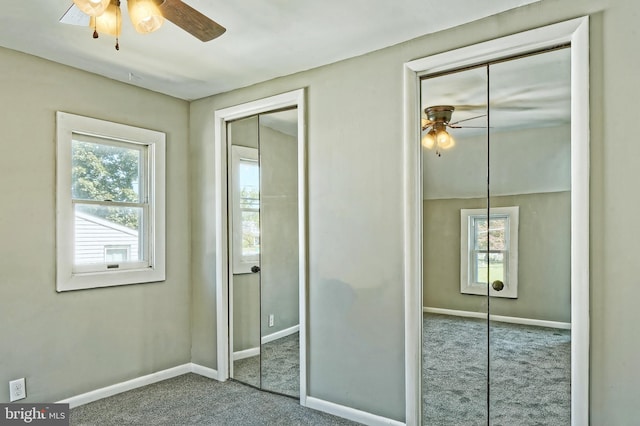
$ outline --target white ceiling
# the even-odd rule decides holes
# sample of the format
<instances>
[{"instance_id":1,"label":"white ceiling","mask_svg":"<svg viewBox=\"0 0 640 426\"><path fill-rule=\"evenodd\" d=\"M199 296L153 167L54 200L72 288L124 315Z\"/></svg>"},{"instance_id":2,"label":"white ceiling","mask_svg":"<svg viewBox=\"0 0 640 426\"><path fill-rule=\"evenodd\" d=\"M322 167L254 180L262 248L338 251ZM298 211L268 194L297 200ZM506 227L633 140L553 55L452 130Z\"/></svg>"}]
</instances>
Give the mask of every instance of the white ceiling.
<instances>
[{"instance_id":1,"label":"white ceiling","mask_svg":"<svg viewBox=\"0 0 640 426\"><path fill-rule=\"evenodd\" d=\"M0 46L27 53L186 100L196 99L327 64L389 46L420 36L456 26L539 0L499 0L483 1L461 0L323 0L251 0L235 1L213 0L184 0L191 6L227 28L227 33L205 44L169 22L155 33L144 35L136 34L128 20L125 0L122 6L124 20L119 52L114 49L115 40L106 34L94 41L91 28L58 23L71 4L73 0L3 0L0 15Z\"/></svg>"},{"instance_id":2,"label":"white ceiling","mask_svg":"<svg viewBox=\"0 0 640 426\"><path fill-rule=\"evenodd\" d=\"M570 49L566 48L519 58L490 65L489 70L484 66L424 79L421 84L421 102L423 111L427 106L442 105L451 105L455 107L451 122L463 121L460 126L479 126L486 127L488 120L493 133L501 131L537 127L552 127L570 124L571 84L571 60ZM486 133L486 129L463 128L450 130L457 138L472 137L482 133Z\"/></svg>"}]
</instances>

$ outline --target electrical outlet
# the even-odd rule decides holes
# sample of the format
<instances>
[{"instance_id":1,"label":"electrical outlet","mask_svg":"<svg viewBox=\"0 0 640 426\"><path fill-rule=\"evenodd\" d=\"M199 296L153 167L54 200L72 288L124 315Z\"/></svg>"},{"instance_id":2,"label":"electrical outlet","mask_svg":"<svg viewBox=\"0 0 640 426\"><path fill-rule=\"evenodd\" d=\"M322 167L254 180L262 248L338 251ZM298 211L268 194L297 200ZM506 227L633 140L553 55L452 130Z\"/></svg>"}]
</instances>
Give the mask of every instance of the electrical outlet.
<instances>
[{"instance_id":1,"label":"electrical outlet","mask_svg":"<svg viewBox=\"0 0 640 426\"><path fill-rule=\"evenodd\" d=\"M24 378L20 378L9 382L10 396L10 402L26 398L26 387Z\"/></svg>"},{"instance_id":2,"label":"electrical outlet","mask_svg":"<svg viewBox=\"0 0 640 426\"><path fill-rule=\"evenodd\" d=\"M273 327L274 325L274 314L270 314L269 317L268 325L269 327Z\"/></svg>"}]
</instances>

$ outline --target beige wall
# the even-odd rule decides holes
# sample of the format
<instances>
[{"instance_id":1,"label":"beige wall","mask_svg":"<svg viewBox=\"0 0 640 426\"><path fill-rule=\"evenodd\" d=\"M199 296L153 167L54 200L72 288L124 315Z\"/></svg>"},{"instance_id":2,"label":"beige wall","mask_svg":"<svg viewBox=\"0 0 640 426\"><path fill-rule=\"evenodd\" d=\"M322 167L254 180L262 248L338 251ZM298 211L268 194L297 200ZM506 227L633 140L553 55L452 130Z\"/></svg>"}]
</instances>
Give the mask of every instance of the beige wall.
<instances>
[{"instance_id":1,"label":"beige wall","mask_svg":"<svg viewBox=\"0 0 640 426\"><path fill-rule=\"evenodd\" d=\"M7 381L21 377L26 377L27 402L52 402L188 362L190 342L189 198L187 166L188 140L188 103L10 50L0 49L0 127L2 131L0 148L0 288L0 401L9 402ZM55 290L55 114L58 110L167 132L167 282L60 293Z\"/></svg>"},{"instance_id":2,"label":"beige wall","mask_svg":"<svg viewBox=\"0 0 640 426\"><path fill-rule=\"evenodd\" d=\"M491 197L491 207L519 206L518 257L518 299L491 298L491 314L561 322L571 322L570 283L570 192L565 192ZM423 242L423 274L424 278L423 297L423 306L456 310L479 312L487 312L486 296L460 294L460 252L461 236L460 209L487 208L486 199L447 199L443 200L425 200L423 209L425 238Z\"/></svg>"},{"instance_id":3,"label":"beige wall","mask_svg":"<svg viewBox=\"0 0 640 426\"><path fill-rule=\"evenodd\" d=\"M309 361L310 395L402 421L404 413L402 205L402 113L403 107L402 64L410 60L583 15L591 15L591 242L591 382L590 401L592 424L633 424L640 413L635 397L640 371L635 368L640 342L634 315L640 294L634 257L640 229L632 226L640 201L629 194L640 159L640 144L633 143L640 83L636 76L640 58L637 48L640 35L635 29L640 6L635 0L544 0L538 3L360 57L194 102L191 106L194 285L196 294L213 294L214 284L212 266L214 257L213 130L212 118L213 110L307 86L308 99L309 175ZM200 298L194 309L194 357L215 368L215 300Z\"/></svg>"}]
</instances>

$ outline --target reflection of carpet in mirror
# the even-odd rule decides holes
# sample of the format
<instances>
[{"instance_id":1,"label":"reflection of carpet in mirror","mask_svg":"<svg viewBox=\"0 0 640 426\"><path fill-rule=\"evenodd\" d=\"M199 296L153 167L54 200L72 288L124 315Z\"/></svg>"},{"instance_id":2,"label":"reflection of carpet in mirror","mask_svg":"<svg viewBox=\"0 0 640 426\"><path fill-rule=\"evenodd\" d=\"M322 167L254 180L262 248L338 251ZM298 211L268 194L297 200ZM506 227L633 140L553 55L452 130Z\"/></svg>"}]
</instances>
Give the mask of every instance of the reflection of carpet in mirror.
<instances>
[{"instance_id":1,"label":"reflection of carpet in mirror","mask_svg":"<svg viewBox=\"0 0 640 426\"><path fill-rule=\"evenodd\" d=\"M299 379L299 333L295 333L262 345L262 389L298 397L300 384ZM255 386L260 388L260 356L256 356L234 361L234 379Z\"/></svg>"},{"instance_id":2,"label":"reflection of carpet in mirror","mask_svg":"<svg viewBox=\"0 0 640 426\"><path fill-rule=\"evenodd\" d=\"M299 333L295 333L290 335L262 345L262 388L284 394L298 397L300 388L299 339Z\"/></svg>"},{"instance_id":3,"label":"reflection of carpet in mirror","mask_svg":"<svg viewBox=\"0 0 640 426\"><path fill-rule=\"evenodd\" d=\"M260 357L258 355L233 361L233 378L238 381L256 387L260 387L260 368L259 361Z\"/></svg>"},{"instance_id":4,"label":"reflection of carpet in mirror","mask_svg":"<svg viewBox=\"0 0 640 426\"><path fill-rule=\"evenodd\" d=\"M491 322L490 344L491 348L490 366L490 424L494 426L557 425L570 425L570 330L565 330L496 322ZM487 356L487 320L433 314L423 314L423 425L487 425L487 367L489 360Z\"/></svg>"}]
</instances>

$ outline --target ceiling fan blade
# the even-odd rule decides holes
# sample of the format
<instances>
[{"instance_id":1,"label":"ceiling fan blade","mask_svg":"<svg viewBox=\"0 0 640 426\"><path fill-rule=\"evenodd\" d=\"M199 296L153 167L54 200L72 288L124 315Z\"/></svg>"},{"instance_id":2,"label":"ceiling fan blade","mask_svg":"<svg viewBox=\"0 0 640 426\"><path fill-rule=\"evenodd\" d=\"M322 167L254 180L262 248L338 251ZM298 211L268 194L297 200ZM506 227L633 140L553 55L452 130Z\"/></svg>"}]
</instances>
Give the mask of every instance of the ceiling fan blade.
<instances>
[{"instance_id":1,"label":"ceiling fan blade","mask_svg":"<svg viewBox=\"0 0 640 426\"><path fill-rule=\"evenodd\" d=\"M465 129L469 128L482 129L490 128L492 127L484 126L454 126L448 125L449 128L460 129Z\"/></svg>"},{"instance_id":2,"label":"ceiling fan blade","mask_svg":"<svg viewBox=\"0 0 640 426\"><path fill-rule=\"evenodd\" d=\"M90 21L90 17L84 13L73 3L72 4L59 20L59 22L67 24L83 26L88 26Z\"/></svg>"},{"instance_id":3,"label":"ceiling fan blade","mask_svg":"<svg viewBox=\"0 0 640 426\"><path fill-rule=\"evenodd\" d=\"M482 114L482 115L475 116L473 117L460 120L448 124L451 126L453 126L459 124L459 123L468 121L472 120L486 116L486 114Z\"/></svg>"},{"instance_id":4,"label":"ceiling fan blade","mask_svg":"<svg viewBox=\"0 0 640 426\"><path fill-rule=\"evenodd\" d=\"M426 118L421 118L421 126L422 130L424 130L434 124L435 122L432 121Z\"/></svg>"},{"instance_id":5,"label":"ceiling fan blade","mask_svg":"<svg viewBox=\"0 0 640 426\"><path fill-rule=\"evenodd\" d=\"M192 35L204 42L212 40L218 37L224 33L226 29L217 23L195 9L179 0L165 0L160 6L160 10L165 18Z\"/></svg>"}]
</instances>

